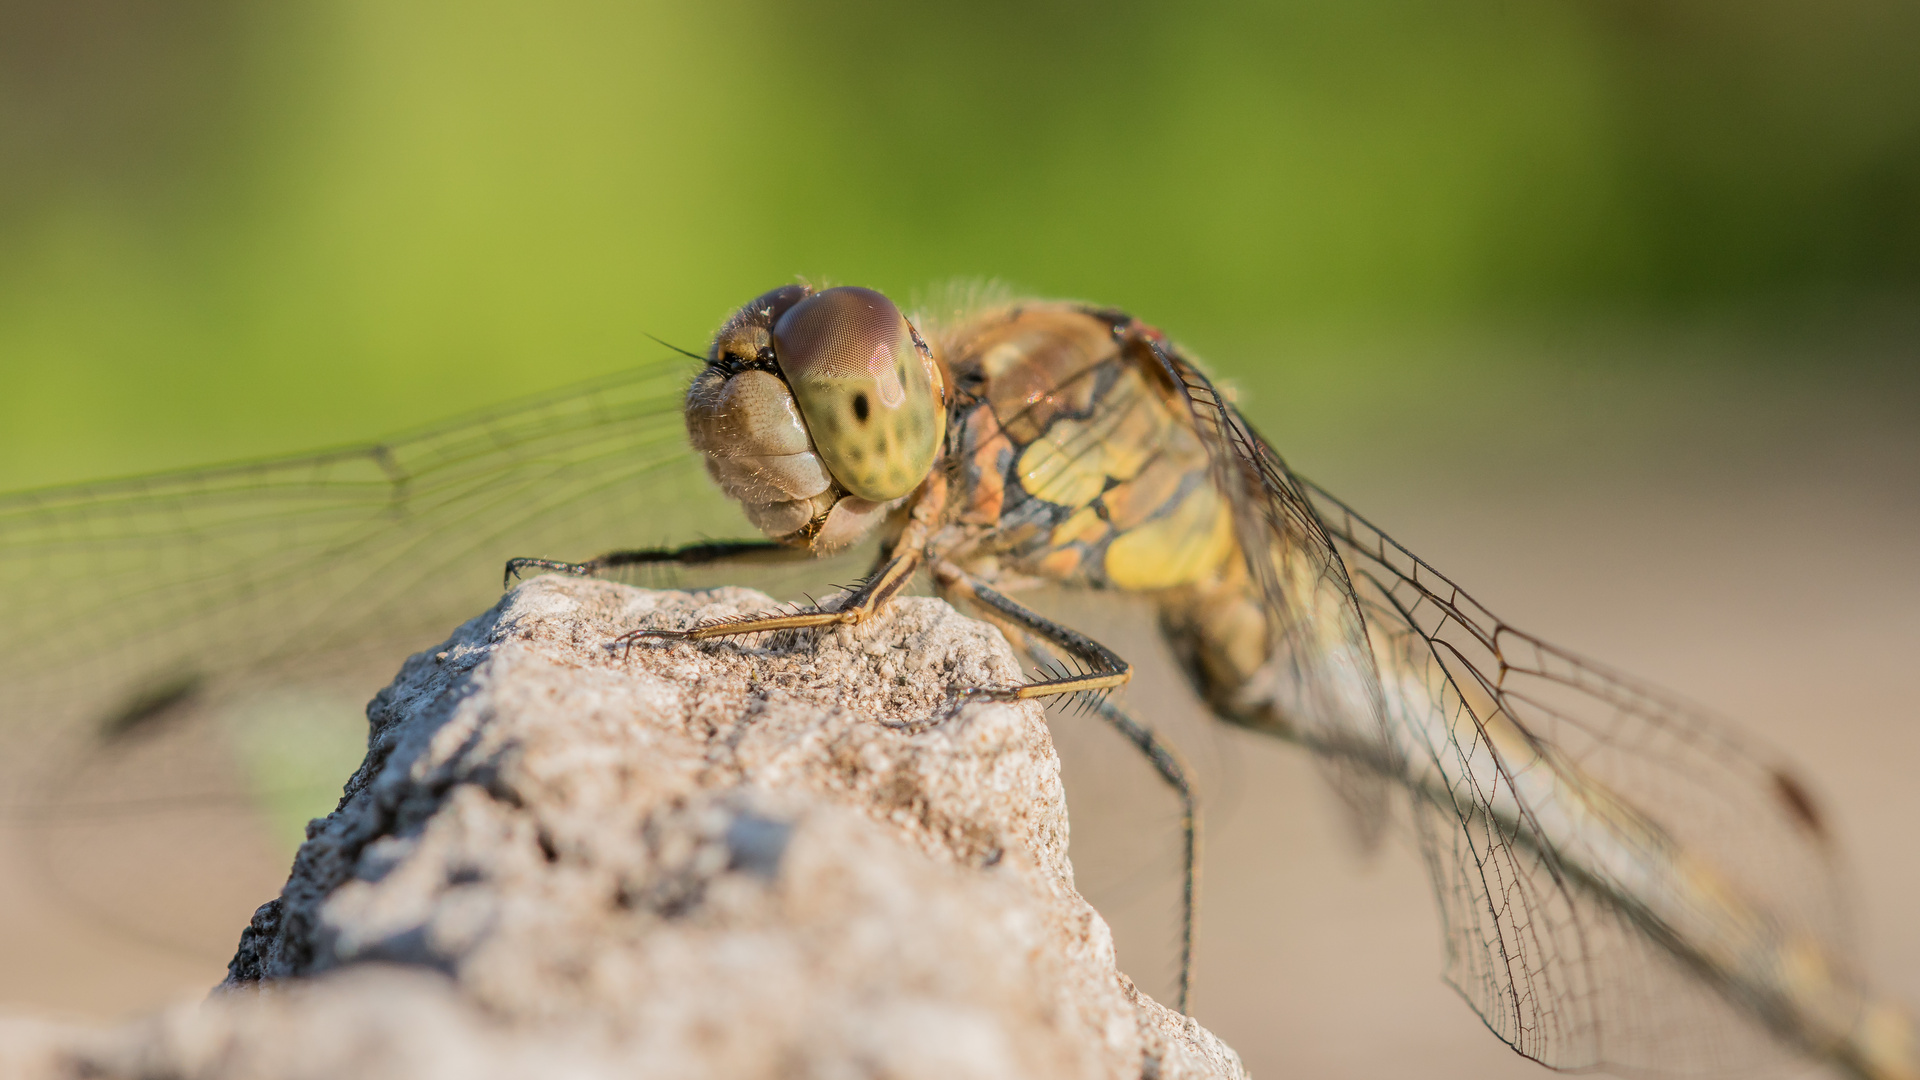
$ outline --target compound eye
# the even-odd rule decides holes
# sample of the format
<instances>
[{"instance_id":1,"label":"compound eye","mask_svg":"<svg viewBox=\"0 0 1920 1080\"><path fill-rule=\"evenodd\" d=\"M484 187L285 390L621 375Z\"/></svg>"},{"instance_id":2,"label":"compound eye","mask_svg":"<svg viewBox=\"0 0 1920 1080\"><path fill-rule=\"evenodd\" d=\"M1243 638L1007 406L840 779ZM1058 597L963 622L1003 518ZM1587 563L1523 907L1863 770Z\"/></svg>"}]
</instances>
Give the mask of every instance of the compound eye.
<instances>
[{"instance_id":1,"label":"compound eye","mask_svg":"<svg viewBox=\"0 0 1920 1080\"><path fill-rule=\"evenodd\" d=\"M786 312L811 294L811 289L805 285L791 284L764 293L739 310L736 319L763 327L770 330Z\"/></svg>"},{"instance_id":2,"label":"compound eye","mask_svg":"<svg viewBox=\"0 0 1920 1080\"><path fill-rule=\"evenodd\" d=\"M941 378L930 356L923 353L907 320L890 300L872 289L844 287L822 291L790 307L772 328L777 361L791 388L815 448L841 486L853 496L879 503L910 493L929 474L944 436L946 419Z\"/></svg>"},{"instance_id":3,"label":"compound eye","mask_svg":"<svg viewBox=\"0 0 1920 1080\"><path fill-rule=\"evenodd\" d=\"M771 329L783 314L812 293L807 286L795 284L768 291L736 310L716 334L707 356L709 362L728 362L738 365L753 362L771 349Z\"/></svg>"}]
</instances>

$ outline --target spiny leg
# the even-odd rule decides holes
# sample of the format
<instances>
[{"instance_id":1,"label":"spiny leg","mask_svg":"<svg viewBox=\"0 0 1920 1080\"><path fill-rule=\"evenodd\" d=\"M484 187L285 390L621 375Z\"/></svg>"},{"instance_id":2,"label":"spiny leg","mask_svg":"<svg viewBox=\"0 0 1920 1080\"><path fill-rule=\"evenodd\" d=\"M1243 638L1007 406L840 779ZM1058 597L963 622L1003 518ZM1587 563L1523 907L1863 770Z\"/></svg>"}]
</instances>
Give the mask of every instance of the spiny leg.
<instances>
[{"instance_id":1,"label":"spiny leg","mask_svg":"<svg viewBox=\"0 0 1920 1080\"><path fill-rule=\"evenodd\" d=\"M723 562L779 562L796 561L810 557L806 550L769 540L703 542L674 547L616 550L580 563L574 563L538 558L515 558L508 561L505 568L503 585L511 585L515 579L528 572L552 571L574 576L594 576L606 570L627 566L671 563L683 565L695 565Z\"/></svg>"},{"instance_id":2,"label":"spiny leg","mask_svg":"<svg viewBox=\"0 0 1920 1080\"><path fill-rule=\"evenodd\" d=\"M909 584L924 560L927 543L947 504L946 475L937 469L929 475L907 505L898 534L892 538L879 568L859 585L845 603L832 612L819 609L783 614L760 615L710 621L682 630L637 630L617 637L613 643L630 646L644 638L699 641L720 637L841 624L856 624L866 619Z\"/></svg>"},{"instance_id":3,"label":"spiny leg","mask_svg":"<svg viewBox=\"0 0 1920 1080\"><path fill-rule=\"evenodd\" d=\"M753 615L707 621L683 630L647 629L634 630L614 639L613 644L629 646L644 639L700 641L723 637L842 624L854 624L865 620L905 587L911 580L921 561L918 550L910 548L886 560L876 572L860 583L845 603L831 611L818 609L779 614Z\"/></svg>"},{"instance_id":4,"label":"spiny leg","mask_svg":"<svg viewBox=\"0 0 1920 1080\"><path fill-rule=\"evenodd\" d=\"M1102 692L1129 681L1131 670L1127 662L1097 642L1033 612L983 584L954 565L942 563L935 568L936 579L950 598L968 601L997 625L1067 652L1092 665L1094 670L1079 675L1032 682L1013 691L983 692L980 696L1019 700L1057 694L1086 694L1091 708L1139 749L1182 802L1183 874L1180 971L1177 992L1177 1009L1185 1014L1189 995L1197 902L1199 816L1197 802L1187 772L1177 753L1151 730L1112 704ZM1030 642L1026 651L1038 653Z\"/></svg>"},{"instance_id":5,"label":"spiny leg","mask_svg":"<svg viewBox=\"0 0 1920 1080\"><path fill-rule=\"evenodd\" d=\"M1007 623L1068 653L1088 666L1086 670L1033 681L1008 690L978 689L965 691L965 700L1026 700L1064 694L1087 694L1090 701L1097 692L1108 691L1131 680L1131 668L1128 662L1101 644L1065 626L1042 617L992 589L952 565L942 563L934 573L943 595L950 599L962 599L983 610L990 620L1005 627Z\"/></svg>"}]
</instances>

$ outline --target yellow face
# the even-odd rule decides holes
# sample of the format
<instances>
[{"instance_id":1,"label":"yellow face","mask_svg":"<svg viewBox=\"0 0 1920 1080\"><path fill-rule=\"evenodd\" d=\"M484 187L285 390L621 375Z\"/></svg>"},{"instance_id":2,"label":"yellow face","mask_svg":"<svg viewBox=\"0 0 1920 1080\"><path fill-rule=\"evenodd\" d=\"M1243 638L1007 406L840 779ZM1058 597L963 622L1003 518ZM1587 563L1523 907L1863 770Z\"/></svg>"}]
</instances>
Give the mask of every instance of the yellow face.
<instances>
[{"instance_id":1,"label":"yellow face","mask_svg":"<svg viewBox=\"0 0 1920 1080\"><path fill-rule=\"evenodd\" d=\"M689 389L685 415L693 445L706 454L709 471L728 494L741 501L750 520L770 536L828 551L855 541L923 481L940 455L946 427L945 387L930 350L891 300L872 290L844 286L815 293L803 286L790 286L761 296L733 315L716 336L706 368Z\"/></svg>"}]
</instances>

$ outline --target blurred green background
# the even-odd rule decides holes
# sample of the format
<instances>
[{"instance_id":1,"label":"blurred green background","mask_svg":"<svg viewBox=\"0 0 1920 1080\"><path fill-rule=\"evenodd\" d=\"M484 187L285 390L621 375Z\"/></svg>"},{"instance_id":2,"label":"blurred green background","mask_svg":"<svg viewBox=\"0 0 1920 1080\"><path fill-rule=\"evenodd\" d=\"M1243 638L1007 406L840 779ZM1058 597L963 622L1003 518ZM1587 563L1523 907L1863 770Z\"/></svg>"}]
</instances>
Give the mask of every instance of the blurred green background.
<instances>
[{"instance_id":1,"label":"blurred green background","mask_svg":"<svg viewBox=\"0 0 1920 1080\"><path fill-rule=\"evenodd\" d=\"M662 355L647 333L697 348L729 306L797 274L873 285L905 296L953 277L994 277L1023 290L1120 304L1165 327L1254 390L1254 414L1302 386L1331 403L1312 415L1350 417L1382 386L1446 387L1471 363L1534 363L1540 341L1683 339L1683 349L1611 348L1581 364L1664 364L1702 352L1754 363L1754 350L1693 345L1846 332L1905 347L1920 276L1920 6L1905 0L1506 3L1397 0L1224 5L240 3L235 0L6 0L0 22L0 489L354 440ZM1767 362L1820 364L1831 350L1801 348Z\"/></svg>"}]
</instances>

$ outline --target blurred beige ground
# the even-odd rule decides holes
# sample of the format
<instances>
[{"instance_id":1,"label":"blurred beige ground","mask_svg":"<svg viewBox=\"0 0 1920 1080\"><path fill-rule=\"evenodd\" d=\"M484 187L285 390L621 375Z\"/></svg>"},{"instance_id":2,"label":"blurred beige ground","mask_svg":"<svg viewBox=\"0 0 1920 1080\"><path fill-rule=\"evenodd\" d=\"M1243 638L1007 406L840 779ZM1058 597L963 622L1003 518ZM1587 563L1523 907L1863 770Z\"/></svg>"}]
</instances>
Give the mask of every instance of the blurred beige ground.
<instances>
[{"instance_id":1,"label":"blurred beige ground","mask_svg":"<svg viewBox=\"0 0 1920 1080\"><path fill-rule=\"evenodd\" d=\"M1431 384L1394 383L1372 399L1317 406L1309 388L1249 380L1250 411L1294 466L1340 494L1515 624L1664 685L1737 720L1799 761L1847 851L1858 898L1858 936L1869 972L1887 993L1920 1004L1920 923L1910 916L1920 885L1920 661L1920 409L1895 347L1886 365L1781 373L1762 364L1647 364L1602 375L1572 359L1519 380L1501 366L1435 365ZM1222 798L1206 836L1195 1015L1241 1053L1255 1077L1522 1077L1547 1075L1501 1046L1439 979L1439 939L1426 877L1413 852L1397 839L1371 861L1357 854L1311 764L1293 749L1196 721L1143 635L1116 634L1109 641L1149 669L1130 707L1170 730ZM204 855L234 868L206 879L161 944L117 933L72 899L40 889L15 834L0 840L0 1006L112 1017L202 992L216 982L252 907L276 893L286 866L249 827L215 817ZM1171 987L1175 932L1174 810L1143 764L1092 719L1055 714L1082 887L1115 927L1122 968L1158 996Z\"/></svg>"}]
</instances>

